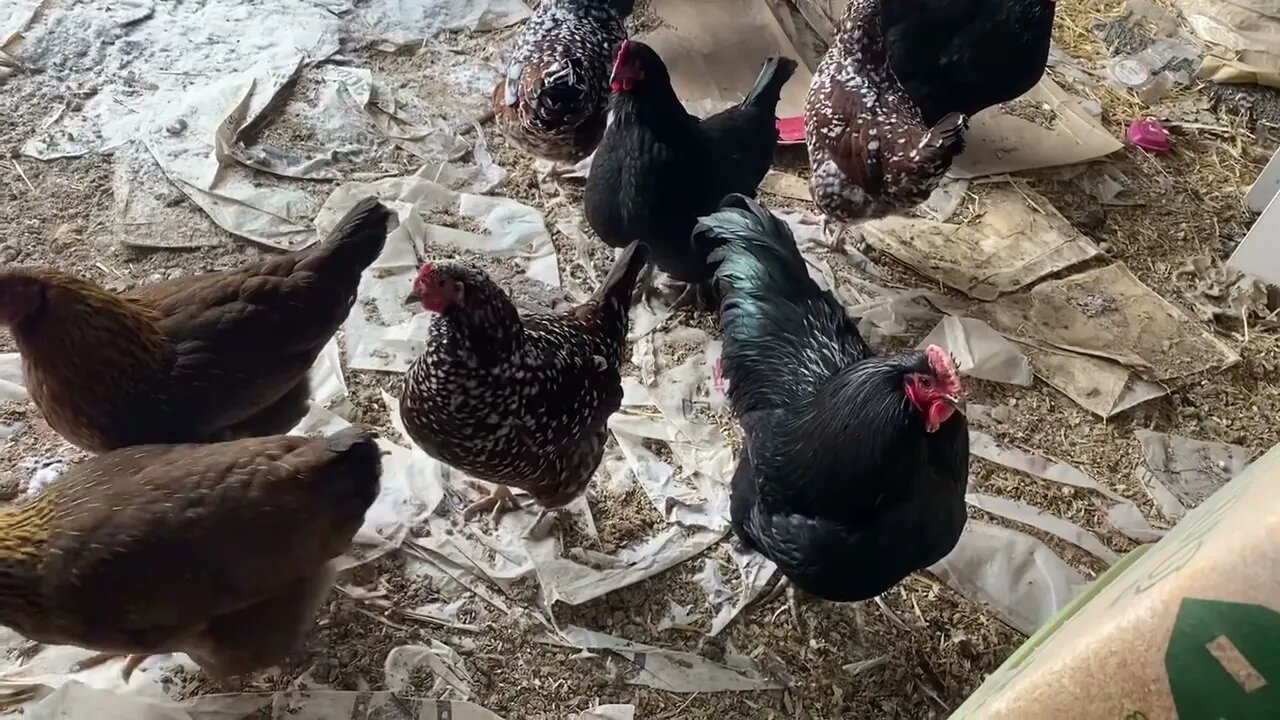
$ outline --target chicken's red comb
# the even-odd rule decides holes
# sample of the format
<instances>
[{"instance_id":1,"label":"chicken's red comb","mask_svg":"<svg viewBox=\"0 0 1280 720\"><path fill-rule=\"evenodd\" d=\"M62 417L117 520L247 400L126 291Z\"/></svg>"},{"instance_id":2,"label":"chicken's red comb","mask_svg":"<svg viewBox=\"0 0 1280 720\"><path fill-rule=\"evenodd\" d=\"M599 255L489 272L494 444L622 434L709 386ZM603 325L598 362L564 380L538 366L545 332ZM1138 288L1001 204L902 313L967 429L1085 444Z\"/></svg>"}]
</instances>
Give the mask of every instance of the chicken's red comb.
<instances>
[{"instance_id":1,"label":"chicken's red comb","mask_svg":"<svg viewBox=\"0 0 1280 720\"><path fill-rule=\"evenodd\" d=\"M941 346L930 344L925 351L928 362L936 377L939 385L948 392L959 394L962 389L957 369L952 355Z\"/></svg>"},{"instance_id":2,"label":"chicken's red comb","mask_svg":"<svg viewBox=\"0 0 1280 720\"><path fill-rule=\"evenodd\" d=\"M628 60L630 51L630 45L629 40L623 40L619 47L612 69L612 74L616 75L618 71L624 64Z\"/></svg>"},{"instance_id":3,"label":"chicken's red comb","mask_svg":"<svg viewBox=\"0 0 1280 720\"><path fill-rule=\"evenodd\" d=\"M786 145L800 144L805 142L805 124L803 115L786 118L780 118L776 120L776 125L779 136L779 144Z\"/></svg>"}]
</instances>

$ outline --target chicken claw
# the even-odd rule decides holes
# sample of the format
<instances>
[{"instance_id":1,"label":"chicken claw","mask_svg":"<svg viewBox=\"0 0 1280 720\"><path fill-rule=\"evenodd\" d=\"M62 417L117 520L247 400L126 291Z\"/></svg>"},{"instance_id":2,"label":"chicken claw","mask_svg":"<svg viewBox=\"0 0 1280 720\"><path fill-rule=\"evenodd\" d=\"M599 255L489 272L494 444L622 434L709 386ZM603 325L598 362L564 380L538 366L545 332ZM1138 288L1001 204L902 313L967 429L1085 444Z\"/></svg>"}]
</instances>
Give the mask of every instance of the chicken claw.
<instances>
[{"instance_id":1,"label":"chicken claw","mask_svg":"<svg viewBox=\"0 0 1280 720\"><path fill-rule=\"evenodd\" d=\"M127 654L107 652L101 652L75 664L72 668L72 672L79 672L93 668L117 658L127 657L127 660L121 672L122 681L127 684L134 670L151 656L147 654Z\"/></svg>"},{"instance_id":2,"label":"chicken claw","mask_svg":"<svg viewBox=\"0 0 1280 720\"><path fill-rule=\"evenodd\" d=\"M838 252L843 249L842 242L842 237L847 227L845 223L834 221L824 215L821 221L820 226L821 236L824 244L828 246L831 250Z\"/></svg>"},{"instance_id":3,"label":"chicken claw","mask_svg":"<svg viewBox=\"0 0 1280 720\"><path fill-rule=\"evenodd\" d=\"M787 602L786 608L790 611L795 627L802 632L807 632L806 625L802 619L799 610L796 587L789 579L784 576L773 586L768 593L754 602L759 605L766 605L776 598L785 591ZM779 608L773 615L772 620L776 621L777 616L781 614L783 608Z\"/></svg>"},{"instance_id":4,"label":"chicken claw","mask_svg":"<svg viewBox=\"0 0 1280 720\"><path fill-rule=\"evenodd\" d=\"M490 490L490 494L486 497L469 505L463 512L463 520L470 520L480 513L492 510L492 518L495 524L504 513L521 508L521 506L507 487L502 485L494 485Z\"/></svg>"}]
</instances>

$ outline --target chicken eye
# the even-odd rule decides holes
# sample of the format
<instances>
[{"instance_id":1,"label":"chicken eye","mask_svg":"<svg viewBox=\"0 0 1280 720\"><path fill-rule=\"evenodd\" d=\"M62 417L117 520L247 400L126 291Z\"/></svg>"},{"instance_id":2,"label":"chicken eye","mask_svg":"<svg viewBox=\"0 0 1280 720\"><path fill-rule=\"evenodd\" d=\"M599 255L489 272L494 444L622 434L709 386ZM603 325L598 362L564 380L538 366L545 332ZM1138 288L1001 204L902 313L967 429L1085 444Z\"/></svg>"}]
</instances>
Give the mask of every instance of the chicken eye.
<instances>
[{"instance_id":1,"label":"chicken eye","mask_svg":"<svg viewBox=\"0 0 1280 720\"><path fill-rule=\"evenodd\" d=\"M921 376L919 382L922 387L926 389L931 389L933 385L933 379L927 376Z\"/></svg>"}]
</instances>

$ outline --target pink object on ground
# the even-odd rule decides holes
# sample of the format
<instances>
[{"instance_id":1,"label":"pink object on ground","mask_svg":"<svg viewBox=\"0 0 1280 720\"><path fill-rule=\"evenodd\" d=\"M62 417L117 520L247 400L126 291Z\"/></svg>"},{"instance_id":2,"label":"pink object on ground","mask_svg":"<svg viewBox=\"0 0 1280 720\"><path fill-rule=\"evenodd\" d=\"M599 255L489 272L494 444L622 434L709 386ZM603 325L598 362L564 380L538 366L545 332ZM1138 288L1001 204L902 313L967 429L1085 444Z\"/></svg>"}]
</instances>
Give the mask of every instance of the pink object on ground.
<instances>
[{"instance_id":1,"label":"pink object on ground","mask_svg":"<svg viewBox=\"0 0 1280 720\"><path fill-rule=\"evenodd\" d=\"M794 117L777 119L776 125L780 138L780 144L787 145L805 143L805 125L803 116L796 116Z\"/></svg>"},{"instance_id":2,"label":"pink object on ground","mask_svg":"<svg viewBox=\"0 0 1280 720\"><path fill-rule=\"evenodd\" d=\"M722 370L722 359L717 359L713 366L712 373L713 381L713 385L716 390L722 393L727 393L728 381L723 377Z\"/></svg>"},{"instance_id":3,"label":"pink object on ground","mask_svg":"<svg viewBox=\"0 0 1280 720\"><path fill-rule=\"evenodd\" d=\"M1170 139L1168 132L1155 118L1140 118L1132 123L1129 127L1126 135L1129 142L1138 147L1150 153L1162 154L1171 151Z\"/></svg>"}]
</instances>

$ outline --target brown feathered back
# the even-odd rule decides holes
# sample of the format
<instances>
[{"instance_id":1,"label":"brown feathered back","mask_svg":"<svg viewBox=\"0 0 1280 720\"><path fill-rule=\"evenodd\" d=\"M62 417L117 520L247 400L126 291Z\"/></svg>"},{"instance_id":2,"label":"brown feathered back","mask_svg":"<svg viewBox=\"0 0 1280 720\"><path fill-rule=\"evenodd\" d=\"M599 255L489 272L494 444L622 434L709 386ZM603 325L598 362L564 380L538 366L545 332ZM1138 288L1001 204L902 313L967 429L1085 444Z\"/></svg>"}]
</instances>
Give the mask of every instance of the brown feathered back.
<instances>
[{"instance_id":1,"label":"brown feathered back","mask_svg":"<svg viewBox=\"0 0 1280 720\"><path fill-rule=\"evenodd\" d=\"M200 641L209 621L289 591L296 581L323 572L325 564L345 551L378 493L382 454L371 435L351 428L324 439L278 436L207 445L139 446L103 454L71 469L36 498L0 510L0 622L35 640L123 652L174 652Z\"/></svg>"},{"instance_id":2,"label":"brown feathered back","mask_svg":"<svg viewBox=\"0 0 1280 720\"><path fill-rule=\"evenodd\" d=\"M81 448L100 451L146 443L207 441L231 436L271 434L288 431L306 412L309 391L306 375L319 353L349 314L362 271L378 256L384 244L391 215L374 197L357 204L338 224L325 242L305 250L269 258L237 269L170 280L117 295L87 281L50 269L18 269L0 275L0 299L7 285L40 288L40 301L11 326L23 357L25 377L32 397L54 429Z\"/></svg>"}]
</instances>

